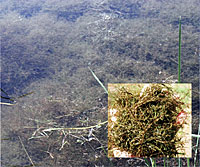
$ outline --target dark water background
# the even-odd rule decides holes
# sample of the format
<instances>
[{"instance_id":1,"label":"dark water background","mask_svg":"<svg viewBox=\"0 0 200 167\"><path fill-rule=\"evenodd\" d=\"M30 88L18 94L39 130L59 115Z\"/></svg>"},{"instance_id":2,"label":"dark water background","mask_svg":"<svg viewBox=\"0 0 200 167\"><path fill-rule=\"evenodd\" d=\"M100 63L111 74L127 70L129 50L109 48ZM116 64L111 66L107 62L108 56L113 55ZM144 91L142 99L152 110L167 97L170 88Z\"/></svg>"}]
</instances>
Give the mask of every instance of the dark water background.
<instances>
[{"instance_id":1,"label":"dark water background","mask_svg":"<svg viewBox=\"0 0 200 167\"><path fill-rule=\"evenodd\" d=\"M22 0L1 0L0 5L1 58L1 86L11 97L17 97L28 92L35 91L31 95L18 99L15 106L1 106L1 155L2 167L27 166L31 164L25 153L19 140L20 136L31 158L36 165L41 167L86 166L144 166L144 161L139 159L115 159L109 160L101 147L107 148L107 129L106 124L93 132L98 140L85 141L83 137L88 138L88 130L75 133L76 137L70 134L65 136L66 145L61 150L61 146L64 136L61 131L50 133L48 137L28 140L37 129L49 127L73 127L94 125L101 121L107 121L107 95L94 78L88 68L90 67L104 84L111 83L120 83L163 82L177 81L178 61L178 18L182 15L182 62L181 83L192 83L193 89L193 124L192 133L197 134L198 127L199 103L199 28L200 19L199 12L199 1L195 0L106 0L88 0L84 1L76 0L67 1L63 0L36 0L32 1ZM171 159L170 166L177 166L176 159ZM182 163L186 163L186 159L182 159ZM85 142L79 143L78 139ZM193 145L197 142L193 139Z\"/></svg>"}]
</instances>

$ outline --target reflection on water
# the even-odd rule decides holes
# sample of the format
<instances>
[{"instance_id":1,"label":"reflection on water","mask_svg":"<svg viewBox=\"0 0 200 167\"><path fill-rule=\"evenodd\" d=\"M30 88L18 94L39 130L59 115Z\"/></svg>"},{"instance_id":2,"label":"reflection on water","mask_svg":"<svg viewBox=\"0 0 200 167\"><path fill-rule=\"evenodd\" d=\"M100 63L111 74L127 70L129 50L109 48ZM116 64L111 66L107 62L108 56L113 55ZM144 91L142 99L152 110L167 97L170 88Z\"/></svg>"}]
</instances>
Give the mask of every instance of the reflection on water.
<instances>
[{"instance_id":1,"label":"reflection on water","mask_svg":"<svg viewBox=\"0 0 200 167\"><path fill-rule=\"evenodd\" d=\"M56 0L50 1L14 1L1 2L1 61L1 87L7 94L0 93L7 98L28 95L21 98L14 99L18 102L12 106L2 105L2 129L1 133L2 153L2 166L30 166L31 163L20 142L18 136L20 136L28 154L35 165L44 167L55 166L105 166L126 166L130 165L139 166L145 164L143 160L136 159L132 161L124 160L108 159L106 154L107 150L107 124L90 129L72 130L72 129L45 131L52 128L85 127L96 125L107 120L107 95L88 69L88 64L99 79L106 87L108 83L159 82L166 81L168 77L173 81L177 79L178 31L178 17L182 15L182 41L182 69L181 78L182 82L192 82L194 91L193 96L193 133L197 133L197 113L199 105L198 94L198 75L199 69L198 60L198 19L199 21L197 2L193 0L183 2L180 11L180 4L176 2L150 0L146 1L135 0L131 1L114 0L108 1L60 1ZM169 162L174 165L175 161Z\"/></svg>"}]
</instances>

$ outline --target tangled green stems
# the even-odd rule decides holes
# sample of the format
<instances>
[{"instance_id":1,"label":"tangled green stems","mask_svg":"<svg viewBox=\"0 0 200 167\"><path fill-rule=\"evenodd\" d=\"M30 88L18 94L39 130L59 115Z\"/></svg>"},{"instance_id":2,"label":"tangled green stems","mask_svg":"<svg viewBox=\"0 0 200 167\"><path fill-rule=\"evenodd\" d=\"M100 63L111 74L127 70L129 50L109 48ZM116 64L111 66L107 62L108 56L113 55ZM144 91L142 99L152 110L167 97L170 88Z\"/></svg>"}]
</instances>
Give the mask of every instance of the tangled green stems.
<instances>
[{"instance_id":1,"label":"tangled green stems","mask_svg":"<svg viewBox=\"0 0 200 167\"><path fill-rule=\"evenodd\" d=\"M112 128L110 133L109 140L110 143L122 151L126 151L134 156L139 157L175 157L179 154L177 150L182 148L183 143L182 143L180 138L176 135L178 131L183 125L176 124L177 117L181 110L184 103L176 99L175 99L173 90L168 86L164 84L151 84L151 86L147 87L142 95L140 95L140 91L136 92L128 91L125 88L119 89L116 95L113 107L118 110L117 116L117 120Z\"/></svg>"}]
</instances>

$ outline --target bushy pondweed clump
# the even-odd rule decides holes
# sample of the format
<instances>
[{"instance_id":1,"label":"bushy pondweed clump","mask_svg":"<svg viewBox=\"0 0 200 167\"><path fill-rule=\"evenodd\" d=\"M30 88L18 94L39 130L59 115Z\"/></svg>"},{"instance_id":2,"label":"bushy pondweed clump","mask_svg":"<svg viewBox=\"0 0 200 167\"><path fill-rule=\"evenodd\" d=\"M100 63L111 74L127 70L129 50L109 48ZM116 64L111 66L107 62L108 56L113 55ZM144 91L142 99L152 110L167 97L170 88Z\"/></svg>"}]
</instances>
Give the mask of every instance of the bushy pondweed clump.
<instances>
[{"instance_id":1,"label":"bushy pondweed clump","mask_svg":"<svg viewBox=\"0 0 200 167\"><path fill-rule=\"evenodd\" d=\"M180 101L180 100L169 85L161 84L151 84L141 91L142 90L131 91L123 87L119 89L114 97L113 106L111 106L117 110L116 116L117 118L114 124L110 130L109 140L111 147L117 148L121 150L121 151L125 151L137 157L175 157L180 154L178 150L182 149L183 144L180 137L177 136L177 131L184 125L177 123L177 117L181 111L184 103Z\"/></svg>"}]
</instances>

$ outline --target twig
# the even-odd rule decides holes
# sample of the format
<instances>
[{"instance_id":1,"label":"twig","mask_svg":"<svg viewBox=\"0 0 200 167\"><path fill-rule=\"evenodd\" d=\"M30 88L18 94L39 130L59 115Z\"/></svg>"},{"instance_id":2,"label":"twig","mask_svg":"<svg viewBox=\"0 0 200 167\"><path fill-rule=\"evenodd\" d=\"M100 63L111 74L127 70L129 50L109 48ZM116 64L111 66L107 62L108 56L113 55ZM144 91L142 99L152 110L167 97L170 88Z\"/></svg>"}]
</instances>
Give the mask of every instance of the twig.
<instances>
[{"instance_id":1,"label":"twig","mask_svg":"<svg viewBox=\"0 0 200 167\"><path fill-rule=\"evenodd\" d=\"M109 121L104 121L106 122L99 123L99 124L87 127L83 127L69 128L54 128L44 129L43 132L53 131L60 130L82 130L87 129L94 128L107 123Z\"/></svg>"},{"instance_id":2,"label":"twig","mask_svg":"<svg viewBox=\"0 0 200 167\"><path fill-rule=\"evenodd\" d=\"M33 167L35 167L35 166L27 151L26 150L26 149L19 135L18 137L23 148L31 163Z\"/></svg>"},{"instance_id":3,"label":"twig","mask_svg":"<svg viewBox=\"0 0 200 167\"><path fill-rule=\"evenodd\" d=\"M0 104L5 105L14 105L16 104L8 103L0 102Z\"/></svg>"},{"instance_id":4,"label":"twig","mask_svg":"<svg viewBox=\"0 0 200 167\"><path fill-rule=\"evenodd\" d=\"M104 85L102 83L96 75L90 68L89 66L88 68L94 77L98 82L107 94L108 94L108 92Z\"/></svg>"}]
</instances>

